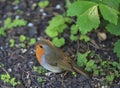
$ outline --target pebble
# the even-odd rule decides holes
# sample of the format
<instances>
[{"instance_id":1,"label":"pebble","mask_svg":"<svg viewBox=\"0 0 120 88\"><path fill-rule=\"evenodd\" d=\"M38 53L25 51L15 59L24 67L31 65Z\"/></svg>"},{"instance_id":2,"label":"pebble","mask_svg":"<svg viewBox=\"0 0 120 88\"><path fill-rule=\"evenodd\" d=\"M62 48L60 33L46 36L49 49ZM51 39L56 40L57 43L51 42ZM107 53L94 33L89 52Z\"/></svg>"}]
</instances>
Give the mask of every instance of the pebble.
<instances>
[{"instance_id":1,"label":"pebble","mask_svg":"<svg viewBox=\"0 0 120 88\"><path fill-rule=\"evenodd\" d=\"M40 9L40 12L44 12L44 9Z\"/></svg>"},{"instance_id":2,"label":"pebble","mask_svg":"<svg viewBox=\"0 0 120 88\"><path fill-rule=\"evenodd\" d=\"M47 16L47 15L44 11L42 14L43 16Z\"/></svg>"},{"instance_id":3,"label":"pebble","mask_svg":"<svg viewBox=\"0 0 120 88\"><path fill-rule=\"evenodd\" d=\"M15 10L16 10L20 7L17 5L14 7L12 8Z\"/></svg>"},{"instance_id":4,"label":"pebble","mask_svg":"<svg viewBox=\"0 0 120 88\"><path fill-rule=\"evenodd\" d=\"M35 25L32 23L28 23L28 27L33 27Z\"/></svg>"},{"instance_id":5,"label":"pebble","mask_svg":"<svg viewBox=\"0 0 120 88\"><path fill-rule=\"evenodd\" d=\"M57 9L61 9L61 5L59 4L57 4L55 8Z\"/></svg>"},{"instance_id":6,"label":"pebble","mask_svg":"<svg viewBox=\"0 0 120 88\"><path fill-rule=\"evenodd\" d=\"M21 50L22 53L26 53L27 51L27 49L21 49Z\"/></svg>"},{"instance_id":7,"label":"pebble","mask_svg":"<svg viewBox=\"0 0 120 88\"><path fill-rule=\"evenodd\" d=\"M50 76L52 73L53 72L49 72L44 74L47 76Z\"/></svg>"},{"instance_id":8,"label":"pebble","mask_svg":"<svg viewBox=\"0 0 120 88\"><path fill-rule=\"evenodd\" d=\"M15 19L19 19L19 18L18 14L16 17L15 15Z\"/></svg>"},{"instance_id":9,"label":"pebble","mask_svg":"<svg viewBox=\"0 0 120 88\"><path fill-rule=\"evenodd\" d=\"M8 72L12 72L12 69L10 68L9 67Z\"/></svg>"}]
</instances>

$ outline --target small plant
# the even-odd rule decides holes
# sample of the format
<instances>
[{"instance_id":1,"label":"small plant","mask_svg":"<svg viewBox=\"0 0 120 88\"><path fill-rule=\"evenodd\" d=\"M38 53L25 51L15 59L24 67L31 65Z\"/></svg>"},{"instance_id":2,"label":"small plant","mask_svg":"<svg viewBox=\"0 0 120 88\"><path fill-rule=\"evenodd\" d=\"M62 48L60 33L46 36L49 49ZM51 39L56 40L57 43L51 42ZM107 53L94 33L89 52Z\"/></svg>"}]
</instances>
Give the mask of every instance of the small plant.
<instances>
[{"instance_id":1,"label":"small plant","mask_svg":"<svg viewBox=\"0 0 120 88\"><path fill-rule=\"evenodd\" d=\"M54 42L53 42L55 44L56 42L55 41L59 41L59 43L62 41L62 43L60 44L59 45L57 44L56 45L58 45L58 47L61 47L62 45L64 45L64 39L63 38L58 39L58 37L61 33L63 33L66 28L67 28L67 23L71 23L72 22L71 19L68 18L68 17L63 17L62 15L58 15L54 17L49 23L50 23L46 30L45 30L46 34L53 39L54 39ZM60 41L59 40L60 40Z\"/></svg>"},{"instance_id":2,"label":"small plant","mask_svg":"<svg viewBox=\"0 0 120 88\"><path fill-rule=\"evenodd\" d=\"M12 79L8 73L6 74L1 74L0 76L1 80L5 83L9 83L13 86L15 86L21 83L18 81L14 81L17 80L13 77Z\"/></svg>"},{"instance_id":3,"label":"small plant","mask_svg":"<svg viewBox=\"0 0 120 88\"><path fill-rule=\"evenodd\" d=\"M10 39L9 41L10 43L10 47L14 47L15 45L15 40L14 39Z\"/></svg>"},{"instance_id":4,"label":"small plant","mask_svg":"<svg viewBox=\"0 0 120 88\"><path fill-rule=\"evenodd\" d=\"M29 44L30 46L35 44L36 43L36 39L35 38L31 38Z\"/></svg>"},{"instance_id":5,"label":"small plant","mask_svg":"<svg viewBox=\"0 0 120 88\"><path fill-rule=\"evenodd\" d=\"M41 77L38 77L37 80L39 83L44 83L46 80Z\"/></svg>"},{"instance_id":6,"label":"small plant","mask_svg":"<svg viewBox=\"0 0 120 88\"><path fill-rule=\"evenodd\" d=\"M22 35L21 34L19 38L20 42L24 42L26 40L26 36Z\"/></svg>"},{"instance_id":7,"label":"small plant","mask_svg":"<svg viewBox=\"0 0 120 88\"><path fill-rule=\"evenodd\" d=\"M55 38L53 38L52 42L58 47L60 47L65 44L65 39L63 38L58 39L56 36Z\"/></svg>"},{"instance_id":8,"label":"small plant","mask_svg":"<svg viewBox=\"0 0 120 88\"><path fill-rule=\"evenodd\" d=\"M25 26L27 23L28 22L23 19L18 19L12 20L9 16L4 22L4 26L0 28L0 35L5 36L6 36L6 31L9 29L13 29L11 28L18 27Z\"/></svg>"},{"instance_id":9,"label":"small plant","mask_svg":"<svg viewBox=\"0 0 120 88\"><path fill-rule=\"evenodd\" d=\"M45 74L46 72L46 71L43 67L39 66L40 67L34 66L33 69L34 71L40 74Z\"/></svg>"},{"instance_id":10,"label":"small plant","mask_svg":"<svg viewBox=\"0 0 120 88\"><path fill-rule=\"evenodd\" d=\"M14 1L15 4L19 4L20 2L20 0L14 0Z\"/></svg>"},{"instance_id":11,"label":"small plant","mask_svg":"<svg viewBox=\"0 0 120 88\"><path fill-rule=\"evenodd\" d=\"M4 69L4 64L0 64L0 68L7 74L0 74L0 79L5 83L10 83L13 87L20 84L20 82L18 81L14 81L17 79L13 77L13 79L8 72Z\"/></svg>"},{"instance_id":12,"label":"small plant","mask_svg":"<svg viewBox=\"0 0 120 88\"><path fill-rule=\"evenodd\" d=\"M40 1L38 4L39 7L41 8L45 8L49 5L49 1L47 0L43 0L44 1Z\"/></svg>"},{"instance_id":13,"label":"small plant","mask_svg":"<svg viewBox=\"0 0 120 88\"><path fill-rule=\"evenodd\" d=\"M89 54L90 56L90 51L87 52L83 54L79 53L78 52L77 63L78 65L86 68L84 69L89 72L93 72L93 75L100 75L105 77L106 84L108 84L108 83L113 81L115 77L120 77L120 73L119 75L120 69L120 63L119 65L120 61L118 62L114 61L114 62L109 61L105 61L104 59L104 62L101 58L96 64L95 60L88 60L87 58ZM91 56L93 56L97 55L95 54L93 55ZM100 58L99 56L98 58Z\"/></svg>"}]
</instances>

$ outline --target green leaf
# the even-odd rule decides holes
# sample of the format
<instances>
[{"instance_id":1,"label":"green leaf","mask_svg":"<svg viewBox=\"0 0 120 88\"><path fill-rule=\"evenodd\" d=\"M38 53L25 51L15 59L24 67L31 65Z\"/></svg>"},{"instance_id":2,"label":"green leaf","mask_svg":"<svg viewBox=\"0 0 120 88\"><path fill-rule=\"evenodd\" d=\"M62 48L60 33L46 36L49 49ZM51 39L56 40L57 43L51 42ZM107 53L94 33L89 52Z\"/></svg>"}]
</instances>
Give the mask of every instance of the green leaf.
<instances>
[{"instance_id":1,"label":"green leaf","mask_svg":"<svg viewBox=\"0 0 120 88\"><path fill-rule=\"evenodd\" d=\"M107 31L110 32L110 33L115 35L118 36L120 35L120 20L119 18L117 25L115 25L111 23L106 26Z\"/></svg>"},{"instance_id":2,"label":"green leaf","mask_svg":"<svg viewBox=\"0 0 120 88\"><path fill-rule=\"evenodd\" d=\"M77 34L78 30L78 27L76 25L72 25L70 29L71 34Z\"/></svg>"},{"instance_id":3,"label":"green leaf","mask_svg":"<svg viewBox=\"0 0 120 88\"><path fill-rule=\"evenodd\" d=\"M20 43L20 46L23 48L25 48L26 45L24 43Z\"/></svg>"},{"instance_id":4,"label":"green leaf","mask_svg":"<svg viewBox=\"0 0 120 88\"><path fill-rule=\"evenodd\" d=\"M116 43L115 41L114 48L114 53L116 53L118 55L116 56L120 58L120 41L119 39Z\"/></svg>"},{"instance_id":5,"label":"green leaf","mask_svg":"<svg viewBox=\"0 0 120 88\"><path fill-rule=\"evenodd\" d=\"M48 6L49 5L49 1L47 0L43 0L45 1L40 1L38 4L38 5L40 8L44 8Z\"/></svg>"},{"instance_id":6,"label":"green leaf","mask_svg":"<svg viewBox=\"0 0 120 88\"><path fill-rule=\"evenodd\" d=\"M76 41L78 38L78 36L76 36L72 34L71 33L70 38L72 41Z\"/></svg>"},{"instance_id":7,"label":"green leaf","mask_svg":"<svg viewBox=\"0 0 120 88\"><path fill-rule=\"evenodd\" d=\"M58 39L56 36L55 38L53 38L52 42L58 47L60 47L64 45L65 43L65 39L63 38Z\"/></svg>"},{"instance_id":8,"label":"green leaf","mask_svg":"<svg viewBox=\"0 0 120 88\"><path fill-rule=\"evenodd\" d=\"M11 28L10 23L11 25L11 21L12 21L10 17L9 17L5 20L4 25L6 26L4 26L6 29Z\"/></svg>"},{"instance_id":9,"label":"green leaf","mask_svg":"<svg viewBox=\"0 0 120 88\"><path fill-rule=\"evenodd\" d=\"M34 45L36 43L36 39L35 38L31 38L29 44L30 45Z\"/></svg>"},{"instance_id":10,"label":"green leaf","mask_svg":"<svg viewBox=\"0 0 120 88\"><path fill-rule=\"evenodd\" d=\"M106 77L107 81L111 81L110 82L114 80L114 74L110 75L107 75Z\"/></svg>"},{"instance_id":11,"label":"green leaf","mask_svg":"<svg viewBox=\"0 0 120 88\"><path fill-rule=\"evenodd\" d=\"M91 60L87 62L87 67L92 67L94 65L95 61L93 60Z\"/></svg>"},{"instance_id":12,"label":"green leaf","mask_svg":"<svg viewBox=\"0 0 120 88\"><path fill-rule=\"evenodd\" d=\"M118 66L118 62L114 61L113 60L112 64L114 67Z\"/></svg>"},{"instance_id":13,"label":"green leaf","mask_svg":"<svg viewBox=\"0 0 120 88\"><path fill-rule=\"evenodd\" d=\"M115 24L116 26L118 19L118 12L114 9L108 6L103 4L99 4L100 11L104 19L110 22L111 23Z\"/></svg>"},{"instance_id":14,"label":"green leaf","mask_svg":"<svg viewBox=\"0 0 120 88\"><path fill-rule=\"evenodd\" d=\"M24 42L26 40L26 36L22 35L19 37L20 42Z\"/></svg>"},{"instance_id":15,"label":"green leaf","mask_svg":"<svg viewBox=\"0 0 120 88\"><path fill-rule=\"evenodd\" d=\"M80 40L84 40L86 42L90 41L90 38L86 35L80 35Z\"/></svg>"},{"instance_id":16,"label":"green leaf","mask_svg":"<svg viewBox=\"0 0 120 88\"><path fill-rule=\"evenodd\" d=\"M64 20L65 22L70 24L71 22L72 24L72 19L68 17L64 17Z\"/></svg>"},{"instance_id":17,"label":"green leaf","mask_svg":"<svg viewBox=\"0 0 120 88\"><path fill-rule=\"evenodd\" d=\"M6 36L5 28L3 27L1 27L0 30L0 35L5 36Z\"/></svg>"},{"instance_id":18,"label":"green leaf","mask_svg":"<svg viewBox=\"0 0 120 88\"><path fill-rule=\"evenodd\" d=\"M77 63L79 66L83 66L86 65L87 61L87 57L90 52L91 51L87 51L87 52L83 54L79 53L77 55Z\"/></svg>"},{"instance_id":19,"label":"green leaf","mask_svg":"<svg viewBox=\"0 0 120 88\"><path fill-rule=\"evenodd\" d=\"M119 8L119 6L120 0L102 0L102 4L103 3L107 5L112 8L116 9L117 11Z\"/></svg>"},{"instance_id":20,"label":"green leaf","mask_svg":"<svg viewBox=\"0 0 120 88\"><path fill-rule=\"evenodd\" d=\"M81 15L80 14L77 20L77 25L79 26L80 30L80 31L82 34L86 34L92 30L93 29L95 29L99 26L100 22L98 12L97 5L94 6L90 8L85 12Z\"/></svg>"},{"instance_id":21,"label":"green leaf","mask_svg":"<svg viewBox=\"0 0 120 88\"><path fill-rule=\"evenodd\" d=\"M45 74L46 73L46 69L40 66L33 66L33 70L38 73L41 74Z\"/></svg>"},{"instance_id":22,"label":"green leaf","mask_svg":"<svg viewBox=\"0 0 120 88\"><path fill-rule=\"evenodd\" d=\"M53 29L48 29L50 28L46 29L45 31L48 36L53 38L54 37L58 36L58 32Z\"/></svg>"},{"instance_id":23,"label":"green leaf","mask_svg":"<svg viewBox=\"0 0 120 88\"><path fill-rule=\"evenodd\" d=\"M51 21L49 22L49 26L47 27L45 31L48 36L53 38L54 37L58 36L58 35L64 31L67 26L65 23L65 20L63 16L62 15L58 15L54 17L53 17Z\"/></svg>"},{"instance_id":24,"label":"green leaf","mask_svg":"<svg viewBox=\"0 0 120 88\"><path fill-rule=\"evenodd\" d=\"M9 41L10 43L10 47L14 47L15 43L15 40L14 39L10 39Z\"/></svg>"},{"instance_id":25,"label":"green leaf","mask_svg":"<svg viewBox=\"0 0 120 88\"><path fill-rule=\"evenodd\" d=\"M97 74L99 74L99 70L95 69L97 70L93 70L93 74L99 75Z\"/></svg>"},{"instance_id":26,"label":"green leaf","mask_svg":"<svg viewBox=\"0 0 120 88\"><path fill-rule=\"evenodd\" d=\"M94 6L95 5L97 4L89 1L75 1L77 2L71 3L73 4L69 6L67 12L67 16L77 16L81 15L90 8Z\"/></svg>"}]
</instances>

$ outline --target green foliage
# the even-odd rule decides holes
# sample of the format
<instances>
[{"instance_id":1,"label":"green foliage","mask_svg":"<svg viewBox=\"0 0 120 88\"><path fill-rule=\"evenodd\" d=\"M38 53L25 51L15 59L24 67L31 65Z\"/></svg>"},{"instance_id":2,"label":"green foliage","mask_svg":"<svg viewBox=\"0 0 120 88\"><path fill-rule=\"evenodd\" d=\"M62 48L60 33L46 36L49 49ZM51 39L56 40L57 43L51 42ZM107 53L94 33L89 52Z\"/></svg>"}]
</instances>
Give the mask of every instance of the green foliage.
<instances>
[{"instance_id":1,"label":"green foliage","mask_svg":"<svg viewBox=\"0 0 120 88\"><path fill-rule=\"evenodd\" d=\"M46 80L39 76L37 79L38 82L40 83L44 83Z\"/></svg>"},{"instance_id":2,"label":"green foliage","mask_svg":"<svg viewBox=\"0 0 120 88\"><path fill-rule=\"evenodd\" d=\"M36 39L35 38L31 38L29 44L30 46L35 44L36 43Z\"/></svg>"},{"instance_id":3,"label":"green foliage","mask_svg":"<svg viewBox=\"0 0 120 88\"><path fill-rule=\"evenodd\" d=\"M5 83L9 83L13 86L19 85L21 83L18 81L14 81L17 79L13 77L13 79L8 72L4 69L4 64L1 64L0 62L0 67L4 72L5 70L6 74L0 74L0 79Z\"/></svg>"},{"instance_id":4,"label":"green foliage","mask_svg":"<svg viewBox=\"0 0 120 88\"><path fill-rule=\"evenodd\" d=\"M47 31L45 31L48 36L52 38L55 37L57 37L60 33L64 33L63 32L67 26L65 22L65 18L61 15L56 15L58 16L53 17L51 21L50 20L49 25L46 30Z\"/></svg>"},{"instance_id":5,"label":"green foliage","mask_svg":"<svg viewBox=\"0 0 120 88\"><path fill-rule=\"evenodd\" d=\"M20 43L20 45L23 49L24 48L26 47L25 43Z\"/></svg>"},{"instance_id":6,"label":"green foliage","mask_svg":"<svg viewBox=\"0 0 120 88\"><path fill-rule=\"evenodd\" d=\"M78 39L86 41L90 41L90 37L87 34L92 31L98 29L96 28L101 27L106 28L107 31L114 35L119 36L120 34L120 16L119 18L120 10L119 8L120 0L74 0L74 2L70 2L70 0L66 0L67 13L66 11L67 16L64 16L58 15L54 17L53 18L50 22L49 25L46 30L46 34L54 40L53 43L58 45L61 46L62 46L61 44L63 40L62 39L59 43L58 39L59 40L58 36L61 37L64 30L69 28L71 30L67 30L70 32L70 39L73 41L78 40ZM89 51L83 54L79 53L78 52L77 63L80 67L81 66L85 67L85 70L94 74L92 75L99 75L105 77L105 79L104 81L108 82L108 83L113 81L116 77L120 77L120 60L118 61L111 62L111 61L104 60L99 57L95 54L92 56L97 56L98 60L94 60L93 58L88 60L87 57L92 53ZM114 53L116 53L118 57L119 59L120 57L120 51L119 53L120 46L120 42L119 40L115 43L114 48ZM72 19L73 16L76 19ZM67 17L70 16L71 18L71 19ZM68 18L67 21L64 19Z\"/></svg>"},{"instance_id":7,"label":"green foliage","mask_svg":"<svg viewBox=\"0 0 120 88\"><path fill-rule=\"evenodd\" d=\"M114 53L115 53L118 55L116 56L120 58L120 40L118 40L114 45Z\"/></svg>"},{"instance_id":8,"label":"green foliage","mask_svg":"<svg viewBox=\"0 0 120 88\"><path fill-rule=\"evenodd\" d=\"M40 8L44 8L48 6L49 5L49 1L47 0L42 0L44 1L40 1L38 4L38 5Z\"/></svg>"},{"instance_id":9,"label":"green foliage","mask_svg":"<svg viewBox=\"0 0 120 88\"><path fill-rule=\"evenodd\" d=\"M10 47L14 47L15 45L15 40L14 39L10 39L9 41L10 43Z\"/></svg>"},{"instance_id":10,"label":"green foliage","mask_svg":"<svg viewBox=\"0 0 120 88\"><path fill-rule=\"evenodd\" d=\"M117 25L110 23L106 26L107 31L110 32L110 33L115 35L118 36L120 35L120 17L117 24Z\"/></svg>"},{"instance_id":11,"label":"green foliage","mask_svg":"<svg viewBox=\"0 0 120 88\"><path fill-rule=\"evenodd\" d=\"M106 78L106 80L111 82L112 81L114 80L114 74L110 74L112 75L107 75Z\"/></svg>"},{"instance_id":12,"label":"green foliage","mask_svg":"<svg viewBox=\"0 0 120 88\"><path fill-rule=\"evenodd\" d=\"M86 35L81 35L80 38L80 40L84 40L86 42L90 41L90 38Z\"/></svg>"},{"instance_id":13,"label":"green foliage","mask_svg":"<svg viewBox=\"0 0 120 88\"><path fill-rule=\"evenodd\" d=\"M15 86L19 84L21 83L18 81L14 81L17 79L13 77L12 79L11 76L7 73L5 74L1 74L0 76L1 80L5 83L9 83L13 86Z\"/></svg>"},{"instance_id":14,"label":"green foliage","mask_svg":"<svg viewBox=\"0 0 120 88\"><path fill-rule=\"evenodd\" d=\"M53 38L52 42L58 47L60 47L65 44L65 39L63 38L59 38L59 40L56 36L55 38Z\"/></svg>"},{"instance_id":15,"label":"green foliage","mask_svg":"<svg viewBox=\"0 0 120 88\"><path fill-rule=\"evenodd\" d=\"M60 47L65 44L65 42L64 38L60 38L60 40L58 37L60 34L64 32L64 31L67 27L67 22L68 24L72 22L70 18L66 17L61 16L63 15L58 15L54 17L53 17L51 21L50 20L49 25L45 31L47 35L53 39L53 41L52 39L53 43L59 47Z\"/></svg>"},{"instance_id":16,"label":"green foliage","mask_svg":"<svg viewBox=\"0 0 120 88\"><path fill-rule=\"evenodd\" d=\"M5 36L6 36L6 31L9 29L13 29L11 28L18 27L25 26L27 23L28 22L23 19L16 19L12 20L9 16L4 22L4 26L0 28L0 35Z\"/></svg>"},{"instance_id":17,"label":"green foliage","mask_svg":"<svg viewBox=\"0 0 120 88\"><path fill-rule=\"evenodd\" d=\"M20 0L14 0L14 1L15 4L19 4L20 2Z\"/></svg>"},{"instance_id":18,"label":"green foliage","mask_svg":"<svg viewBox=\"0 0 120 88\"><path fill-rule=\"evenodd\" d=\"M97 29L99 27L100 21L98 11L98 6L100 9L101 15L102 15L104 19L110 22L110 23L117 24L118 17L119 11L118 13L118 8L117 10L113 8L116 5L112 4L111 3L111 2L107 0L98 1L96 2L95 0L89 1L77 0L79 1L76 1L69 6L67 11L67 15L70 16L76 16L77 18L77 23L76 21L77 26L81 29L79 29L82 34L86 34L94 29ZM111 1L116 3L116 1L112 1L114 0ZM118 6L118 1L117 4Z\"/></svg>"},{"instance_id":19,"label":"green foliage","mask_svg":"<svg viewBox=\"0 0 120 88\"><path fill-rule=\"evenodd\" d=\"M83 54L79 53L76 55L78 56L77 59L77 63L81 68L81 66L85 68L86 71L94 73L92 74L95 75L100 75L105 77L107 79L103 80L107 82L106 83L112 82L113 81L115 77L120 77L120 73L119 75L120 71L120 61L116 61L110 62L112 61L106 61L99 58L101 57L98 56L96 57L100 59L97 61L97 62L94 60L90 60L92 59L88 60L87 58L89 54L90 57L92 54L92 57L96 56L96 54L93 54L89 51Z\"/></svg>"},{"instance_id":20,"label":"green foliage","mask_svg":"<svg viewBox=\"0 0 120 88\"><path fill-rule=\"evenodd\" d=\"M72 34L71 33L70 38L73 42L74 41L78 40L79 37Z\"/></svg>"},{"instance_id":21,"label":"green foliage","mask_svg":"<svg viewBox=\"0 0 120 88\"><path fill-rule=\"evenodd\" d=\"M34 66L33 69L34 71L40 74L45 74L46 73L46 69L42 68L44 67L38 66Z\"/></svg>"},{"instance_id":22,"label":"green foliage","mask_svg":"<svg viewBox=\"0 0 120 88\"><path fill-rule=\"evenodd\" d=\"M79 53L77 55L77 64L80 66L85 66L83 65L87 64L87 57L90 52L90 51L87 52L83 54Z\"/></svg>"},{"instance_id":23,"label":"green foliage","mask_svg":"<svg viewBox=\"0 0 120 88\"><path fill-rule=\"evenodd\" d=\"M96 3L88 1L77 1L73 3L72 4L72 5L68 7L67 14L69 16L77 16L77 22L76 23L80 29L80 32L83 34L85 34L89 32L94 28L95 30L99 25L100 23L98 13L98 8L97 10L98 5Z\"/></svg>"},{"instance_id":24,"label":"green foliage","mask_svg":"<svg viewBox=\"0 0 120 88\"><path fill-rule=\"evenodd\" d=\"M114 9L113 8L103 4L99 4L99 7L102 15L104 19L110 21L108 22L112 23L116 25L117 24L118 16L118 12Z\"/></svg>"},{"instance_id":25,"label":"green foliage","mask_svg":"<svg viewBox=\"0 0 120 88\"><path fill-rule=\"evenodd\" d=\"M24 42L26 40L26 36L22 35L21 34L19 38L20 42Z\"/></svg>"}]
</instances>

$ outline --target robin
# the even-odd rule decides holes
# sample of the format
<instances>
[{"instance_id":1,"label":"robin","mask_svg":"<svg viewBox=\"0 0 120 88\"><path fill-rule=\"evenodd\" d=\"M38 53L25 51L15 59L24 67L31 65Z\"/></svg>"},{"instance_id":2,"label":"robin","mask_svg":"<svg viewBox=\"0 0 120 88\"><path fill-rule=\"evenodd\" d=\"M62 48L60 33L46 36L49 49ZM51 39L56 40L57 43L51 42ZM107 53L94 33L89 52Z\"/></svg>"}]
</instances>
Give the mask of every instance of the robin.
<instances>
[{"instance_id":1,"label":"robin","mask_svg":"<svg viewBox=\"0 0 120 88\"><path fill-rule=\"evenodd\" d=\"M50 71L55 73L59 73L65 70L70 71L74 72L72 71L74 71L79 73L83 75L88 78L88 75L87 75L82 71L78 68L72 60L73 59L71 59L64 53L58 48L56 47L55 46L52 42L46 39L41 38L38 44L38 41L36 44L36 55L37 59L42 66L46 69Z\"/></svg>"}]
</instances>

